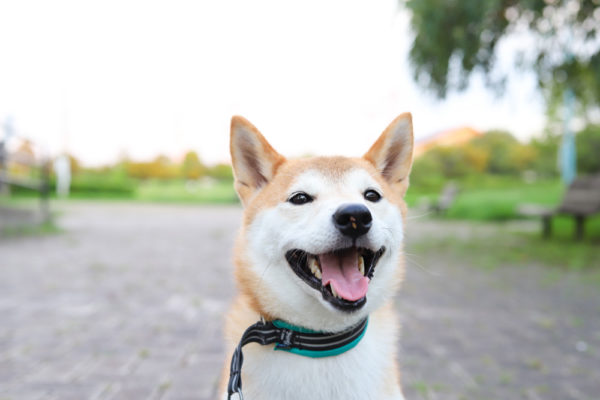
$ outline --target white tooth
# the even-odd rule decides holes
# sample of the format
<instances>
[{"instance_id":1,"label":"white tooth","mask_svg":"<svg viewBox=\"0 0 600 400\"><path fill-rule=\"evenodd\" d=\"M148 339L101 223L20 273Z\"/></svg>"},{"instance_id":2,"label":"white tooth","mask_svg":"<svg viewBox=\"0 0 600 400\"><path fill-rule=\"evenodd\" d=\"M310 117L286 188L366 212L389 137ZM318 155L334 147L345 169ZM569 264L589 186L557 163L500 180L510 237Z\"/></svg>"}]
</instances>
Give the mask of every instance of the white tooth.
<instances>
[{"instance_id":1,"label":"white tooth","mask_svg":"<svg viewBox=\"0 0 600 400\"><path fill-rule=\"evenodd\" d=\"M361 256L359 256L358 261L358 268L359 270L362 275L365 275L365 273L364 258Z\"/></svg>"},{"instance_id":2,"label":"white tooth","mask_svg":"<svg viewBox=\"0 0 600 400\"><path fill-rule=\"evenodd\" d=\"M330 286L333 296L337 298L341 298L340 297L337 293L333 285Z\"/></svg>"},{"instance_id":3,"label":"white tooth","mask_svg":"<svg viewBox=\"0 0 600 400\"><path fill-rule=\"evenodd\" d=\"M313 257L311 257L309 261L309 267L314 276L315 276L319 279L321 279L322 276L321 273L318 263L317 259Z\"/></svg>"}]
</instances>

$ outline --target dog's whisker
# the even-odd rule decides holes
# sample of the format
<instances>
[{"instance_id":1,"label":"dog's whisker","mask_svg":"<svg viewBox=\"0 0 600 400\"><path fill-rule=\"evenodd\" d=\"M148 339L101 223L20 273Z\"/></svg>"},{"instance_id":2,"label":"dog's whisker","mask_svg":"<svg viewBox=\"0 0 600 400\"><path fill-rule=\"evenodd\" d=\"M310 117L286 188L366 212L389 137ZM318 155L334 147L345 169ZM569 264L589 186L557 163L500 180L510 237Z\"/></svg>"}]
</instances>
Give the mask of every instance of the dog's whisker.
<instances>
[{"instance_id":1,"label":"dog's whisker","mask_svg":"<svg viewBox=\"0 0 600 400\"><path fill-rule=\"evenodd\" d=\"M426 217L434 214L432 213L434 212L429 211L421 214L408 216L406 219L407 220L412 220Z\"/></svg>"},{"instance_id":2,"label":"dog's whisker","mask_svg":"<svg viewBox=\"0 0 600 400\"><path fill-rule=\"evenodd\" d=\"M429 275L439 277L443 275L441 274L433 271L425 267L414 258L412 257L419 257L418 255L404 252L405 257L407 261L416 266L423 271Z\"/></svg>"},{"instance_id":3,"label":"dog's whisker","mask_svg":"<svg viewBox=\"0 0 600 400\"><path fill-rule=\"evenodd\" d=\"M263 270L260 276L259 282L259 286L262 286L264 279L264 277L267 271L273 264L274 263L268 263L264 269Z\"/></svg>"}]
</instances>

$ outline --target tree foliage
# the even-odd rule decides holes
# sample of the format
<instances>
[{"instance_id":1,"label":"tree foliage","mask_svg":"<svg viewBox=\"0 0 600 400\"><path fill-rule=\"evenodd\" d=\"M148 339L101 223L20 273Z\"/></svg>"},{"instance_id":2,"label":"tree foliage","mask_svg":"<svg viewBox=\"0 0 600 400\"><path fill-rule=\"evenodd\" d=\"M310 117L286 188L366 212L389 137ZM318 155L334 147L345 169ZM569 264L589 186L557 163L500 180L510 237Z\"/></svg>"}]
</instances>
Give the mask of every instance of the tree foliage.
<instances>
[{"instance_id":1,"label":"tree foliage","mask_svg":"<svg viewBox=\"0 0 600 400\"><path fill-rule=\"evenodd\" d=\"M153 160L149 162L130 162L127 166L127 172L129 176L139 179L146 179L150 178L161 179L163 180L177 178L179 174L179 167L175 164L167 157L163 155L159 155Z\"/></svg>"},{"instance_id":2,"label":"tree foliage","mask_svg":"<svg viewBox=\"0 0 600 400\"><path fill-rule=\"evenodd\" d=\"M515 139L510 133L503 131L490 131L481 137L474 139L470 144L480 152L487 155L487 164L485 170L490 173L495 174L512 174L521 172L531 168L537 156L537 152L533 147L522 144Z\"/></svg>"},{"instance_id":3,"label":"tree foliage","mask_svg":"<svg viewBox=\"0 0 600 400\"><path fill-rule=\"evenodd\" d=\"M219 163L207 169L207 175L215 179L220 180L226 180L233 181L233 173L231 165L227 164Z\"/></svg>"},{"instance_id":4,"label":"tree foliage","mask_svg":"<svg viewBox=\"0 0 600 400\"><path fill-rule=\"evenodd\" d=\"M206 171L205 167L200 160L198 154L194 151L189 151L185 154L182 166L182 172L183 176L187 179L197 179L204 175Z\"/></svg>"},{"instance_id":5,"label":"tree foliage","mask_svg":"<svg viewBox=\"0 0 600 400\"><path fill-rule=\"evenodd\" d=\"M201 160L197 152L193 151L187 151L180 162L173 161L166 156L160 155L151 161L133 161L126 159L122 160L115 166L108 167L108 171L117 168L123 170L126 176L135 179L156 179L160 180L183 179L194 180L209 177L219 180L233 180L233 173L230 165L226 164L218 164L211 166L206 166Z\"/></svg>"},{"instance_id":6,"label":"tree foliage","mask_svg":"<svg viewBox=\"0 0 600 400\"><path fill-rule=\"evenodd\" d=\"M458 146L434 147L415 160L411 174L411 184L423 188L439 188L450 179L459 180L465 178L487 174L512 177L517 177L528 171L534 171L539 177L555 177L557 173L556 162L557 139L553 136L533 140L529 143L522 143L509 133L504 131L489 131L482 136L474 139L467 143Z\"/></svg>"},{"instance_id":7,"label":"tree foliage","mask_svg":"<svg viewBox=\"0 0 600 400\"><path fill-rule=\"evenodd\" d=\"M578 172L586 174L600 173L600 125L590 125L577 134L577 160Z\"/></svg>"},{"instance_id":8,"label":"tree foliage","mask_svg":"<svg viewBox=\"0 0 600 400\"><path fill-rule=\"evenodd\" d=\"M471 72L483 71L488 86L501 89L506 79L494 70L497 58L497 50L502 39L517 31L525 31L535 39L535 46L517 55L518 65L536 71L539 86L548 96L548 102L559 98L566 87L572 88L581 105L600 105L600 1L595 0L401 0L411 12L411 26L415 36L410 52L410 58L416 79L421 85L433 90L440 97L444 97L449 90L462 90L467 86Z\"/></svg>"}]
</instances>

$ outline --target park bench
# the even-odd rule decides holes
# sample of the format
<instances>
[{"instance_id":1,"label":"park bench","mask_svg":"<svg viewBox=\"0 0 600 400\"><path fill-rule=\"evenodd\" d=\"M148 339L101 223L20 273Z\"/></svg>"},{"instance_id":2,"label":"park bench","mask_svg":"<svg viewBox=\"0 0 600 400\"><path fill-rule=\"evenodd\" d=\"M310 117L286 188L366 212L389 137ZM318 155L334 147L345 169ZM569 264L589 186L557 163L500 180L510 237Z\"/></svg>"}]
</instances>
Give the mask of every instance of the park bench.
<instances>
[{"instance_id":1,"label":"park bench","mask_svg":"<svg viewBox=\"0 0 600 400\"><path fill-rule=\"evenodd\" d=\"M581 240L584 235L585 219L595 214L600 213L600 174L597 175L580 177L576 179L569 185L560 205L555 209L534 205L521 205L518 210L521 215L542 217L542 233L545 238L551 237L552 231L552 218L557 215L572 215L575 221L575 236L577 240Z\"/></svg>"},{"instance_id":2,"label":"park bench","mask_svg":"<svg viewBox=\"0 0 600 400\"><path fill-rule=\"evenodd\" d=\"M49 218L49 181L50 167L49 163L46 159L38 160L32 156L26 156L18 154L11 154L8 150L8 139L0 140L0 194L10 192L11 186L22 187L39 193L40 197L41 220L46 222ZM30 174L27 176L13 174L10 167L16 165L23 166L37 172L37 177Z\"/></svg>"}]
</instances>

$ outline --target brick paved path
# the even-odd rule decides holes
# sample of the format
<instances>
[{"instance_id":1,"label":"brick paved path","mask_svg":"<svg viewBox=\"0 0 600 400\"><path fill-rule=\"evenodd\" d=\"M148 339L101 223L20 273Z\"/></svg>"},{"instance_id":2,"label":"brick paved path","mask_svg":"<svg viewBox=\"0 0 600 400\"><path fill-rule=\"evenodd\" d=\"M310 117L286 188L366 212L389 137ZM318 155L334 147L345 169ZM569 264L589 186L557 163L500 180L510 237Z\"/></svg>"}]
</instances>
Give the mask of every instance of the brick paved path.
<instances>
[{"instance_id":1,"label":"brick paved path","mask_svg":"<svg viewBox=\"0 0 600 400\"><path fill-rule=\"evenodd\" d=\"M86 203L61 205L59 224L66 232L52 236L0 239L0 399L24 400L43 399L128 399L202 400L211 398L223 358L219 319L233 293L230 260L231 246L240 215L239 208ZM547 267L509 267L488 271L463 264L435 253L417 256L424 270L410 263L406 285L397 300L404 323L402 360L407 399L557 399L600 399L600 289L584 283L585 275L563 273L549 283ZM410 235L414 241L464 228L426 221L411 221Z\"/></svg>"}]
</instances>

